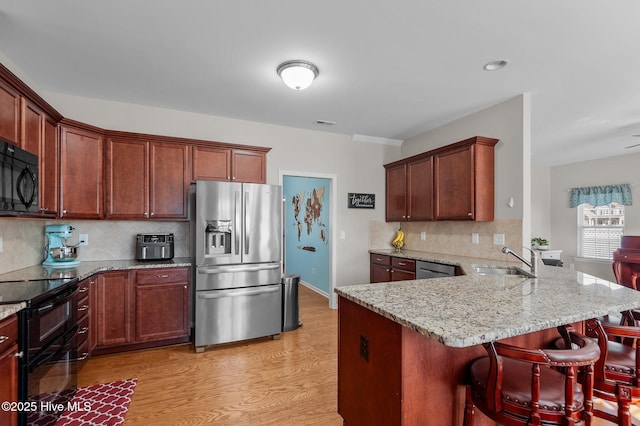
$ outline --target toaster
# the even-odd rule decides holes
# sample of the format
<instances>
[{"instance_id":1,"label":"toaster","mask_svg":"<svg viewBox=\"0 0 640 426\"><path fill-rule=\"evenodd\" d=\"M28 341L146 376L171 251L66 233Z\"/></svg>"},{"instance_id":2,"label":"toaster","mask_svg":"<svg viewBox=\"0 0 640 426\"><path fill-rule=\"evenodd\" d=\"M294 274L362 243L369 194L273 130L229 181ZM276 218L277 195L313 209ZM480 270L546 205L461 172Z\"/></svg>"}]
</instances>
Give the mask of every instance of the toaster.
<instances>
[{"instance_id":1,"label":"toaster","mask_svg":"<svg viewBox=\"0 0 640 426\"><path fill-rule=\"evenodd\" d=\"M136 239L136 260L142 261L155 260L169 260L174 258L174 235L171 233L164 233L162 234L137 234Z\"/></svg>"}]
</instances>

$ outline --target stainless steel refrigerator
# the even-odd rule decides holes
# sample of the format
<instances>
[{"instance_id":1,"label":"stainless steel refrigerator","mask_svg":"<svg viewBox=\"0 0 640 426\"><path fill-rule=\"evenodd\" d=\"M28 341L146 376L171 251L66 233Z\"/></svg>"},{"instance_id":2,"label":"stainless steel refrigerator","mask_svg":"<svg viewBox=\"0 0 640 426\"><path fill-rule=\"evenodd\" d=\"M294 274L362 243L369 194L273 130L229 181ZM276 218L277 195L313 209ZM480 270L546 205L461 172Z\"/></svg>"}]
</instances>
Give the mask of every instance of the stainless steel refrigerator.
<instances>
[{"instance_id":1,"label":"stainless steel refrigerator","mask_svg":"<svg viewBox=\"0 0 640 426\"><path fill-rule=\"evenodd\" d=\"M197 181L195 191L194 237L195 241L195 347L197 352L203 351L205 346L279 334L281 330L282 289L281 282L281 223L282 193L281 186L258 184L206 181Z\"/></svg>"}]
</instances>

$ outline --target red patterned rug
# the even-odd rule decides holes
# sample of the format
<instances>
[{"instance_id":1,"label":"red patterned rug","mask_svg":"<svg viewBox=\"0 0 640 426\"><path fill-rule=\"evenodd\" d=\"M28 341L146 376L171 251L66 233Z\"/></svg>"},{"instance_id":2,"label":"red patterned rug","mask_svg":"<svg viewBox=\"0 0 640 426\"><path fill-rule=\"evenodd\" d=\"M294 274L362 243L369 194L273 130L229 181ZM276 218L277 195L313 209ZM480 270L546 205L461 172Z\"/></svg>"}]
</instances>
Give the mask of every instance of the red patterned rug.
<instances>
[{"instance_id":1,"label":"red patterned rug","mask_svg":"<svg viewBox=\"0 0 640 426\"><path fill-rule=\"evenodd\" d=\"M102 384L94 385L78 389L70 404L71 410L65 410L54 426L79 426L83 425L92 426L104 425L105 426L117 426L123 424L136 385L137 379L133 378L128 380L118 381Z\"/></svg>"}]
</instances>

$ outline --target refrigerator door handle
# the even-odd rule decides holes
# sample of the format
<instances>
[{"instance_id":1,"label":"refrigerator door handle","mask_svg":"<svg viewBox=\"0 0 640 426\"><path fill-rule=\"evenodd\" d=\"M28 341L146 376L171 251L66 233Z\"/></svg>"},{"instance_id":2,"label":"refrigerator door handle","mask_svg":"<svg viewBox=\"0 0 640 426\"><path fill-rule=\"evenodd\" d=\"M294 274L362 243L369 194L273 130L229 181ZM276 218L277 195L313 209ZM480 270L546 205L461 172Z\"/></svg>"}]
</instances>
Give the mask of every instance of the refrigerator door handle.
<instances>
[{"instance_id":1,"label":"refrigerator door handle","mask_svg":"<svg viewBox=\"0 0 640 426\"><path fill-rule=\"evenodd\" d=\"M198 274L218 274L222 273L245 272L256 272L264 270L271 270L280 268L280 264L273 264L271 265L249 266L227 267L214 267L208 268L202 267L198 268Z\"/></svg>"},{"instance_id":2,"label":"refrigerator door handle","mask_svg":"<svg viewBox=\"0 0 640 426\"><path fill-rule=\"evenodd\" d=\"M248 212L250 212L249 203L249 192L244 192L244 199L245 211L244 218L245 222L244 231L245 238L244 245L244 252L247 256L249 254L250 232L251 227L251 223Z\"/></svg>"},{"instance_id":3,"label":"refrigerator door handle","mask_svg":"<svg viewBox=\"0 0 640 426\"><path fill-rule=\"evenodd\" d=\"M204 291L197 292L198 298L203 299L215 299L225 297L251 296L255 295L266 294L274 293L280 291L280 287L272 287L265 289L256 289L248 290L230 291L218 290L210 291L202 292Z\"/></svg>"},{"instance_id":4,"label":"refrigerator door handle","mask_svg":"<svg viewBox=\"0 0 640 426\"><path fill-rule=\"evenodd\" d=\"M241 206L239 196L240 198L240 194L238 191L234 191L234 197L235 205L234 210L236 218L235 217L236 224L240 224L240 217L242 213L241 210ZM239 255L240 245L240 235L237 233L241 230L237 226L234 232L235 251L235 255Z\"/></svg>"}]
</instances>

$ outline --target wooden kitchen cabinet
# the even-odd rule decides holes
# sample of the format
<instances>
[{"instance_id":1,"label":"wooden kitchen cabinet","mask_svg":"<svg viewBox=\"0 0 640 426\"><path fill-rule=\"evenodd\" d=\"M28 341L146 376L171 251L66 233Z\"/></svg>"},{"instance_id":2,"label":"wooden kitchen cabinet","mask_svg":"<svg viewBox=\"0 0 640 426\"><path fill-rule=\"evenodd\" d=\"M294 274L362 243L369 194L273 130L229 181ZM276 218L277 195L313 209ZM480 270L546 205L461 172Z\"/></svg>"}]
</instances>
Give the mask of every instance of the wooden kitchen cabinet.
<instances>
[{"instance_id":1,"label":"wooden kitchen cabinet","mask_svg":"<svg viewBox=\"0 0 640 426\"><path fill-rule=\"evenodd\" d=\"M484 137L475 137L455 144L452 148L434 155L435 190L436 220L464 220L491 221L494 217L494 147L498 140Z\"/></svg>"},{"instance_id":2,"label":"wooden kitchen cabinet","mask_svg":"<svg viewBox=\"0 0 640 426\"><path fill-rule=\"evenodd\" d=\"M154 268L130 271L110 271L99 274L96 285L97 290L95 308L97 315L97 344L93 353L100 354L125 351L171 344L188 342L190 338L190 308L191 288L189 267L172 267L170 268Z\"/></svg>"},{"instance_id":3,"label":"wooden kitchen cabinet","mask_svg":"<svg viewBox=\"0 0 640 426\"><path fill-rule=\"evenodd\" d=\"M136 271L135 288L135 315L136 319L135 336L135 342L160 341L170 339L188 337L190 330L189 324L190 290L190 268L175 268L153 269Z\"/></svg>"},{"instance_id":4,"label":"wooden kitchen cabinet","mask_svg":"<svg viewBox=\"0 0 640 426\"><path fill-rule=\"evenodd\" d=\"M2 384L0 387L0 401L5 402L18 402L18 357L17 359L18 349L17 341L18 335L18 325L17 316L14 314L0 321L0 377L2 377ZM17 411L4 410L0 410L0 424L13 426L18 424Z\"/></svg>"},{"instance_id":5,"label":"wooden kitchen cabinet","mask_svg":"<svg viewBox=\"0 0 640 426\"><path fill-rule=\"evenodd\" d=\"M101 133L82 127L78 127L65 120L61 126L60 153L60 193L59 216L63 218L94 219L100 219L104 217L103 200L103 151L104 139Z\"/></svg>"},{"instance_id":6,"label":"wooden kitchen cabinet","mask_svg":"<svg viewBox=\"0 0 640 426\"><path fill-rule=\"evenodd\" d=\"M102 273L98 277L96 285L97 335L97 342L96 349L106 348L125 345L133 342L132 333L132 296L131 274L126 271L111 271Z\"/></svg>"},{"instance_id":7,"label":"wooden kitchen cabinet","mask_svg":"<svg viewBox=\"0 0 640 426\"><path fill-rule=\"evenodd\" d=\"M433 166L432 157L428 156L423 158L419 158L409 162L396 164L386 169L386 194L387 198L386 209L386 221L424 221L433 219Z\"/></svg>"},{"instance_id":8,"label":"wooden kitchen cabinet","mask_svg":"<svg viewBox=\"0 0 640 426\"><path fill-rule=\"evenodd\" d=\"M58 126L56 122L46 115L43 125L43 144L40 150L39 173L40 209L43 213L56 215L58 211L59 189L59 175L58 171L59 159Z\"/></svg>"},{"instance_id":9,"label":"wooden kitchen cabinet","mask_svg":"<svg viewBox=\"0 0 640 426\"><path fill-rule=\"evenodd\" d=\"M494 213L494 146L499 140L478 136L385 165L386 173L386 221L474 220L479 221L492 221Z\"/></svg>"},{"instance_id":10,"label":"wooden kitchen cabinet","mask_svg":"<svg viewBox=\"0 0 640 426\"><path fill-rule=\"evenodd\" d=\"M266 183L266 154L265 150L236 149L210 146L194 145L193 150L193 171L192 180L214 180L231 181L253 183Z\"/></svg>"},{"instance_id":11,"label":"wooden kitchen cabinet","mask_svg":"<svg viewBox=\"0 0 640 426\"><path fill-rule=\"evenodd\" d=\"M78 331L78 369L81 369L86 363L97 343L96 298L96 276L84 279L79 283L78 296L78 322L79 326Z\"/></svg>"},{"instance_id":12,"label":"wooden kitchen cabinet","mask_svg":"<svg viewBox=\"0 0 640 426\"><path fill-rule=\"evenodd\" d=\"M415 260L402 257L375 254L371 253L370 256L370 283L386 282L406 280L412 280L416 279Z\"/></svg>"},{"instance_id":13,"label":"wooden kitchen cabinet","mask_svg":"<svg viewBox=\"0 0 640 426\"><path fill-rule=\"evenodd\" d=\"M139 139L113 138L109 137L106 144L106 217L112 219L187 219L188 186L189 180L188 145L153 142Z\"/></svg>"},{"instance_id":14,"label":"wooden kitchen cabinet","mask_svg":"<svg viewBox=\"0 0 640 426\"><path fill-rule=\"evenodd\" d=\"M0 138L17 146L21 145L20 144L19 134L20 130L20 93L11 85L0 79Z\"/></svg>"}]
</instances>

